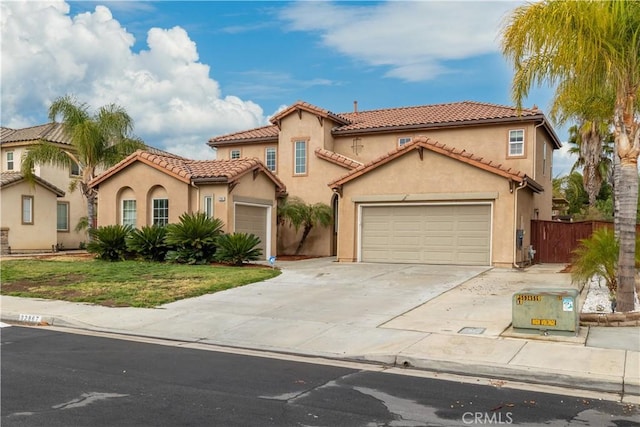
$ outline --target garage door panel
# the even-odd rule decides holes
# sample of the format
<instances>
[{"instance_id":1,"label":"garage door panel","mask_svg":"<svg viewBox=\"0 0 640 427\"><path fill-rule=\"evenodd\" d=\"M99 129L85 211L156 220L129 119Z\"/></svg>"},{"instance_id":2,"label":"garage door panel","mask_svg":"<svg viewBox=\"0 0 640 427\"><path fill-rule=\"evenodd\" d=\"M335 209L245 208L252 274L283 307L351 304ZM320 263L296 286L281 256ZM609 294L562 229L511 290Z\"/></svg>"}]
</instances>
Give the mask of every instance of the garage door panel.
<instances>
[{"instance_id":1,"label":"garage door panel","mask_svg":"<svg viewBox=\"0 0 640 427\"><path fill-rule=\"evenodd\" d=\"M361 260L369 262L384 262L483 265L490 265L491 206L486 205L430 205L400 206L367 206L362 209Z\"/></svg>"},{"instance_id":2,"label":"garage door panel","mask_svg":"<svg viewBox=\"0 0 640 427\"><path fill-rule=\"evenodd\" d=\"M262 251L264 256L268 253L266 252L267 238L267 208L258 206L242 205L238 204L235 208L235 232L240 233L254 234L260 239L260 243L258 246Z\"/></svg>"}]
</instances>

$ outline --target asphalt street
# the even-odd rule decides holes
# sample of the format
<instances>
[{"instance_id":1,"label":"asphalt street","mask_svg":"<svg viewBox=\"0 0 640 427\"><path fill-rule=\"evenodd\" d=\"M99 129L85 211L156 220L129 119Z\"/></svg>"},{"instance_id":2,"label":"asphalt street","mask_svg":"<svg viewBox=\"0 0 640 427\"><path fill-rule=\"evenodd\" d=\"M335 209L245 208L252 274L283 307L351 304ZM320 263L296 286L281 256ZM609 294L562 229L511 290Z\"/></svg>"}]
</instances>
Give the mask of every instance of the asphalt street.
<instances>
[{"instance_id":1,"label":"asphalt street","mask_svg":"<svg viewBox=\"0 0 640 427\"><path fill-rule=\"evenodd\" d=\"M639 407L610 401L503 387L500 381L488 385L393 374L381 367L357 368L260 357L155 344L60 332L45 328L13 327L1 329L2 373L1 420L3 426L269 426L449 426L499 424L567 426L640 426Z\"/></svg>"}]
</instances>

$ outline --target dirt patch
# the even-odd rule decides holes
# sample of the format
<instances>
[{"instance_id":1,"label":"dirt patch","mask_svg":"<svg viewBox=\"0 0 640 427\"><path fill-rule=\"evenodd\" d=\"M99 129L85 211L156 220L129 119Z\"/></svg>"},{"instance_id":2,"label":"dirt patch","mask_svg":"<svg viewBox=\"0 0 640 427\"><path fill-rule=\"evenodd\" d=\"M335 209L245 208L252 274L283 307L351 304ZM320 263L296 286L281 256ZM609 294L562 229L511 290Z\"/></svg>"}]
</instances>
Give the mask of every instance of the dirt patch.
<instances>
[{"instance_id":1,"label":"dirt patch","mask_svg":"<svg viewBox=\"0 0 640 427\"><path fill-rule=\"evenodd\" d=\"M6 282L2 284L2 289L4 294L19 292L25 292L30 290L33 288L42 286L62 288L72 283L80 282L86 279L86 275L74 274L68 274L63 277L46 278L46 280L39 281L27 280L21 280L13 282Z\"/></svg>"}]
</instances>

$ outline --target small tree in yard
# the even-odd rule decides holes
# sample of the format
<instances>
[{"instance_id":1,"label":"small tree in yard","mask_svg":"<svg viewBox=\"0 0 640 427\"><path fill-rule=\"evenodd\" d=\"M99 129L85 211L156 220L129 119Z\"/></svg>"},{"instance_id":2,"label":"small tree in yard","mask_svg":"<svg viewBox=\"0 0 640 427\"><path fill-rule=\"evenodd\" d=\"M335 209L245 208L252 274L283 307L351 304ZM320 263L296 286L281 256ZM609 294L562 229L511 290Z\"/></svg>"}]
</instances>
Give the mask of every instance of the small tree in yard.
<instances>
[{"instance_id":1,"label":"small tree in yard","mask_svg":"<svg viewBox=\"0 0 640 427\"><path fill-rule=\"evenodd\" d=\"M299 254L309 234L314 226L319 226L326 227L332 224L333 218L332 208L328 205L323 203L308 204L299 198L293 197L284 201L278 208L278 215L281 221L290 223L297 232L302 226L303 230L301 239L295 251L295 255Z\"/></svg>"}]
</instances>

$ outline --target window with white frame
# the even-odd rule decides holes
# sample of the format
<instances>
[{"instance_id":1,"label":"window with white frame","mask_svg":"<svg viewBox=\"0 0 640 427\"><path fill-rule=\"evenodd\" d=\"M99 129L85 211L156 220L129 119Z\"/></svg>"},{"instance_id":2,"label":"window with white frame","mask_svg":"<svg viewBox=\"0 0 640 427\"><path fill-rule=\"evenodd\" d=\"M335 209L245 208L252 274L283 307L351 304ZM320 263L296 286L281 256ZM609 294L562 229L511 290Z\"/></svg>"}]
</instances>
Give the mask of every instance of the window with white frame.
<instances>
[{"instance_id":1,"label":"window with white frame","mask_svg":"<svg viewBox=\"0 0 640 427\"><path fill-rule=\"evenodd\" d=\"M240 157L240 150L231 150L230 153L230 159L239 159Z\"/></svg>"},{"instance_id":2,"label":"window with white frame","mask_svg":"<svg viewBox=\"0 0 640 427\"><path fill-rule=\"evenodd\" d=\"M509 148L508 150L509 156L524 156L524 132L523 128L518 130L509 130Z\"/></svg>"},{"instance_id":3,"label":"window with white frame","mask_svg":"<svg viewBox=\"0 0 640 427\"><path fill-rule=\"evenodd\" d=\"M294 175L303 175L307 173L307 141L299 140L294 142Z\"/></svg>"},{"instance_id":4,"label":"window with white frame","mask_svg":"<svg viewBox=\"0 0 640 427\"><path fill-rule=\"evenodd\" d=\"M274 147L270 147L265 149L265 162L266 166L270 171L275 172L276 170L276 150Z\"/></svg>"},{"instance_id":5,"label":"window with white frame","mask_svg":"<svg viewBox=\"0 0 640 427\"><path fill-rule=\"evenodd\" d=\"M137 218L137 205L136 200L128 199L122 201L122 216L121 214L122 221L122 225L129 225L136 228Z\"/></svg>"},{"instance_id":6,"label":"window with white frame","mask_svg":"<svg viewBox=\"0 0 640 427\"><path fill-rule=\"evenodd\" d=\"M153 199L152 224L157 225L164 226L168 224L169 214L169 199Z\"/></svg>"},{"instance_id":7,"label":"window with white frame","mask_svg":"<svg viewBox=\"0 0 640 427\"><path fill-rule=\"evenodd\" d=\"M14 152L12 151L10 151L6 153L6 160L7 170L14 170Z\"/></svg>"},{"instance_id":8,"label":"window with white frame","mask_svg":"<svg viewBox=\"0 0 640 427\"><path fill-rule=\"evenodd\" d=\"M34 225L34 214L33 210L34 204L34 200L33 196L28 196L22 195L22 224L29 225Z\"/></svg>"},{"instance_id":9,"label":"window with white frame","mask_svg":"<svg viewBox=\"0 0 640 427\"><path fill-rule=\"evenodd\" d=\"M546 175L547 156L547 145L546 141L543 141L543 163L542 167L543 171L543 176Z\"/></svg>"},{"instance_id":10,"label":"window with white frame","mask_svg":"<svg viewBox=\"0 0 640 427\"><path fill-rule=\"evenodd\" d=\"M406 144L410 143L412 139L411 137L400 137L402 138L398 138L398 146L401 147L405 145Z\"/></svg>"},{"instance_id":11,"label":"window with white frame","mask_svg":"<svg viewBox=\"0 0 640 427\"><path fill-rule=\"evenodd\" d=\"M57 231L69 231L69 202L57 202Z\"/></svg>"},{"instance_id":12,"label":"window with white frame","mask_svg":"<svg viewBox=\"0 0 640 427\"><path fill-rule=\"evenodd\" d=\"M208 218L213 218L214 213L213 208L213 196L204 196L203 201L203 211Z\"/></svg>"}]
</instances>

